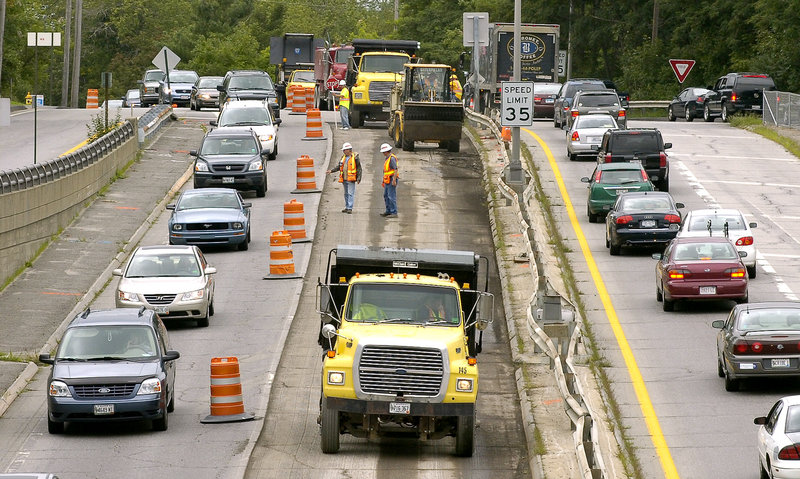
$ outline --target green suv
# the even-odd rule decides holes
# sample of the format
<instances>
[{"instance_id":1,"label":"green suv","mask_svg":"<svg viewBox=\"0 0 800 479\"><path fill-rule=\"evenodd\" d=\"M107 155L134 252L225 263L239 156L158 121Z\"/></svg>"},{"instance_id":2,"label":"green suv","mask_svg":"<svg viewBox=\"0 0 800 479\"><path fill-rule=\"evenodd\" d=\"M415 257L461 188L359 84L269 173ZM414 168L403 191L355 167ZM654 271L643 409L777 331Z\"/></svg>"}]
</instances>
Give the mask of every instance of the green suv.
<instances>
[{"instance_id":1,"label":"green suv","mask_svg":"<svg viewBox=\"0 0 800 479\"><path fill-rule=\"evenodd\" d=\"M631 162L622 162L620 163L606 163L598 164L591 177L582 177L581 181L588 184L588 190L587 213L590 223L598 223L601 217L605 216L615 202L618 196L624 193L638 191L654 191L654 186L650 181L647 173L639 163Z\"/></svg>"}]
</instances>

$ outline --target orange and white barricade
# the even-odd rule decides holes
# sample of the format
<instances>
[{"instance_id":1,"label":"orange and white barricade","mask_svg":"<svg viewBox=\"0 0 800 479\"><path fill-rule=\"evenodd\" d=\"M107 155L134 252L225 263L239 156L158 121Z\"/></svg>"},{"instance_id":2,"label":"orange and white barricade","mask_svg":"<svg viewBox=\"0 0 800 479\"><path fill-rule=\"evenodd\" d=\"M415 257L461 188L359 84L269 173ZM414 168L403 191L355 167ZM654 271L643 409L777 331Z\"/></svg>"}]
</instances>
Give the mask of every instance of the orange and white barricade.
<instances>
[{"instance_id":1,"label":"orange and white barricade","mask_svg":"<svg viewBox=\"0 0 800 479\"><path fill-rule=\"evenodd\" d=\"M239 369L238 357L219 357L211 359L210 391L211 395L210 406L210 415L200 421L203 423L220 423L253 420L255 415L244 411L243 397Z\"/></svg>"},{"instance_id":2,"label":"orange and white barricade","mask_svg":"<svg viewBox=\"0 0 800 479\"><path fill-rule=\"evenodd\" d=\"M315 193L321 192L316 185L314 165L314 160L307 155L303 155L297 159L297 188L291 192L292 194Z\"/></svg>"},{"instance_id":3,"label":"orange and white barricade","mask_svg":"<svg viewBox=\"0 0 800 479\"><path fill-rule=\"evenodd\" d=\"M278 279L291 279L302 278L302 276L297 274L295 270L292 247L292 236L286 231L274 231L269 238L270 250L269 273L262 279L267 279L271 280Z\"/></svg>"},{"instance_id":4,"label":"orange and white barricade","mask_svg":"<svg viewBox=\"0 0 800 479\"><path fill-rule=\"evenodd\" d=\"M315 87L305 87L306 105L306 109L307 113L310 109L316 108L315 101Z\"/></svg>"},{"instance_id":5,"label":"orange and white barricade","mask_svg":"<svg viewBox=\"0 0 800 479\"><path fill-rule=\"evenodd\" d=\"M306 136L301 139L303 140L326 140L327 138L323 136L321 113L318 109L311 108L307 112L306 132Z\"/></svg>"},{"instance_id":6,"label":"orange and white barricade","mask_svg":"<svg viewBox=\"0 0 800 479\"><path fill-rule=\"evenodd\" d=\"M98 89L88 89L87 92L86 109L94 109L99 108Z\"/></svg>"},{"instance_id":7,"label":"orange and white barricade","mask_svg":"<svg viewBox=\"0 0 800 479\"><path fill-rule=\"evenodd\" d=\"M306 103L305 88L298 85L295 89L293 94L292 107L291 114L302 114L306 112Z\"/></svg>"},{"instance_id":8,"label":"orange and white barricade","mask_svg":"<svg viewBox=\"0 0 800 479\"><path fill-rule=\"evenodd\" d=\"M284 203L284 230L290 234L292 243L310 242L311 240L306 233L304 217L304 204L293 199L290 201Z\"/></svg>"}]
</instances>

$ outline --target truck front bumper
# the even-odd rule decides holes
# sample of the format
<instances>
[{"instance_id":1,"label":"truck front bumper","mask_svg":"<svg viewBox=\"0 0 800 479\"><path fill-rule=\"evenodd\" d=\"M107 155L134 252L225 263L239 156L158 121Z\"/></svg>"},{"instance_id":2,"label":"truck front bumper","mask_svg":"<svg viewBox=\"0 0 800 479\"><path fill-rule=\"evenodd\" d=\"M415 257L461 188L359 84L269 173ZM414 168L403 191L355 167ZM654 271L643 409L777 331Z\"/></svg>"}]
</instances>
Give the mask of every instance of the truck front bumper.
<instances>
[{"instance_id":1,"label":"truck front bumper","mask_svg":"<svg viewBox=\"0 0 800 479\"><path fill-rule=\"evenodd\" d=\"M327 408L342 412L372 415L382 415L395 414L389 412L391 403L395 403L398 401L370 401L355 399L329 397L325 397ZM409 402L410 410L408 416L424 416L433 417L456 416L472 416L475 411L475 403L431 403Z\"/></svg>"}]
</instances>

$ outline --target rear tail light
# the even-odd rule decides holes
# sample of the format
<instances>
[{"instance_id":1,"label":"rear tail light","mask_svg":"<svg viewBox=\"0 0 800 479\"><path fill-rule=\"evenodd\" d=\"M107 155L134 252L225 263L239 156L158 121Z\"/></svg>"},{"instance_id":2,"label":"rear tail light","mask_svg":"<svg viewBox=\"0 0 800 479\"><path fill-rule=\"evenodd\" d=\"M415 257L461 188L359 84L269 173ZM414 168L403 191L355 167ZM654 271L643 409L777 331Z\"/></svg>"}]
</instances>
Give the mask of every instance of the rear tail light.
<instances>
[{"instance_id":1,"label":"rear tail light","mask_svg":"<svg viewBox=\"0 0 800 479\"><path fill-rule=\"evenodd\" d=\"M662 168L667 166L667 157L665 153L663 152L662 151L659 155L659 167L661 167Z\"/></svg>"},{"instance_id":2,"label":"rear tail light","mask_svg":"<svg viewBox=\"0 0 800 479\"><path fill-rule=\"evenodd\" d=\"M633 221L633 217L629 215L625 215L617 218L615 222L616 222L616 224L622 225L627 224Z\"/></svg>"},{"instance_id":3,"label":"rear tail light","mask_svg":"<svg viewBox=\"0 0 800 479\"><path fill-rule=\"evenodd\" d=\"M672 214L669 214L665 215L664 220L669 223L679 223L682 221L681 220L680 216Z\"/></svg>"},{"instance_id":4,"label":"rear tail light","mask_svg":"<svg viewBox=\"0 0 800 479\"><path fill-rule=\"evenodd\" d=\"M580 139L579 135L577 131L574 131L571 136L571 141L580 141Z\"/></svg>"},{"instance_id":5,"label":"rear tail light","mask_svg":"<svg viewBox=\"0 0 800 479\"><path fill-rule=\"evenodd\" d=\"M604 157L604 163L611 163L612 161L612 155L609 153L607 153Z\"/></svg>"},{"instance_id":6,"label":"rear tail light","mask_svg":"<svg viewBox=\"0 0 800 479\"><path fill-rule=\"evenodd\" d=\"M540 97L534 97L534 101L538 103L540 103L542 100L542 98Z\"/></svg>"},{"instance_id":7,"label":"rear tail light","mask_svg":"<svg viewBox=\"0 0 800 479\"><path fill-rule=\"evenodd\" d=\"M686 279L691 276L691 272L689 270L681 269L676 269L672 270L668 270L668 277L671 279Z\"/></svg>"},{"instance_id":8,"label":"rear tail light","mask_svg":"<svg viewBox=\"0 0 800 479\"><path fill-rule=\"evenodd\" d=\"M641 172L642 178L645 182L649 180L649 178L647 172L644 170L639 171Z\"/></svg>"},{"instance_id":9,"label":"rear tail light","mask_svg":"<svg viewBox=\"0 0 800 479\"><path fill-rule=\"evenodd\" d=\"M730 276L730 278L735 279L745 278L746 277L746 273L744 268L729 268L725 270L725 274Z\"/></svg>"},{"instance_id":10,"label":"rear tail light","mask_svg":"<svg viewBox=\"0 0 800 479\"><path fill-rule=\"evenodd\" d=\"M757 341L750 343L745 340L740 340L735 341L733 345L733 352L740 355L747 354L761 354L763 351L763 344Z\"/></svg>"},{"instance_id":11,"label":"rear tail light","mask_svg":"<svg viewBox=\"0 0 800 479\"><path fill-rule=\"evenodd\" d=\"M749 236L745 236L738 239L735 244L737 246L748 246L753 244L754 242L753 237Z\"/></svg>"},{"instance_id":12,"label":"rear tail light","mask_svg":"<svg viewBox=\"0 0 800 479\"><path fill-rule=\"evenodd\" d=\"M702 104L705 100L705 98L703 97L699 97L696 99L696 103L698 103Z\"/></svg>"},{"instance_id":13,"label":"rear tail light","mask_svg":"<svg viewBox=\"0 0 800 479\"><path fill-rule=\"evenodd\" d=\"M734 102L738 101L737 100L737 95L734 93L732 93L731 97L731 101Z\"/></svg>"},{"instance_id":14,"label":"rear tail light","mask_svg":"<svg viewBox=\"0 0 800 479\"><path fill-rule=\"evenodd\" d=\"M599 183L601 179L602 175L602 171L597 171L595 174L594 182L597 183Z\"/></svg>"},{"instance_id":15,"label":"rear tail light","mask_svg":"<svg viewBox=\"0 0 800 479\"><path fill-rule=\"evenodd\" d=\"M618 118L622 118L626 117L626 111L624 110L619 110L618 114Z\"/></svg>"},{"instance_id":16,"label":"rear tail light","mask_svg":"<svg viewBox=\"0 0 800 479\"><path fill-rule=\"evenodd\" d=\"M778 459L785 460L800 460L800 445L796 444L790 445L785 447L781 449L778 455Z\"/></svg>"},{"instance_id":17,"label":"rear tail light","mask_svg":"<svg viewBox=\"0 0 800 479\"><path fill-rule=\"evenodd\" d=\"M571 112L571 116L574 118L579 116L579 111L575 110L572 110Z\"/></svg>"}]
</instances>

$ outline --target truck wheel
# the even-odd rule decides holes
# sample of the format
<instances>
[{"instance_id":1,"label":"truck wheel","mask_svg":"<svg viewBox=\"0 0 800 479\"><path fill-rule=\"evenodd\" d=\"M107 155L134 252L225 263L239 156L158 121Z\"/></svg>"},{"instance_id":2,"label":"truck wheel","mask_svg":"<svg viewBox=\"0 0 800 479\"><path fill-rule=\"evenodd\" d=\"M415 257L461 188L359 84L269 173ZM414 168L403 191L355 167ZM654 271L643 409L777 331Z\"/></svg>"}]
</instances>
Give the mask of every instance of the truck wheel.
<instances>
[{"instance_id":1,"label":"truck wheel","mask_svg":"<svg viewBox=\"0 0 800 479\"><path fill-rule=\"evenodd\" d=\"M339 413L335 410L328 409L325 398L323 398L321 405L321 449L323 453L330 454L338 452L340 445L339 431L340 427L339 420Z\"/></svg>"},{"instance_id":2,"label":"truck wheel","mask_svg":"<svg viewBox=\"0 0 800 479\"><path fill-rule=\"evenodd\" d=\"M726 123L730 121L729 115L728 108L726 103L722 103L721 106L721 120Z\"/></svg>"},{"instance_id":3,"label":"truck wheel","mask_svg":"<svg viewBox=\"0 0 800 479\"><path fill-rule=\"evenodd\" d=\"M447 148L449 152L459 152L460 150L460 141L458 140L451 140L447 142Z\"/></svg>"},{"instance_id":4,"label":"truck wheel","mask_svg":"<svg viewBox=\"0 0 800 479\"><path fill-rule=\"evenodd\" d=\"M358 111L352 111L351 109L350 114L350 124L353 129L358 128L362 125L361 120L361 113Z\"/></svg>"},{"instance_id":5,"label":"truck wheel","mask_svg":"<svg viewBox=\"0 0 800 479\"><path fill-rule=\"evenodd\" d=\"M398 123L396 123L397 126L395 127L394 136L394 147L397 148L401 148L402 144L402 133Z\"/></svg>"},{"instance_id":6,"label":"truck wheel","mask_svg":"<svg viewBox=\"0 0 800 479\"><path fill-rule=\"evenodd\" d=\"M472 457L474 450L474 433L475 415L473 411L473 414L469 416L457 416L456 437L456 455L462 457Z\"/></svg>"},{"instance_id":7,"label":"truck wheel","mask_svg":"<svg viewBox=\"0 0 800 479\"><path fill-rule=\"evenodd\" d=\"M414 151L414 141L412 140L407 140L404 135L404 134L401 133L401 137L402 149L404 151Z\"/></svg>"}]
</instances>

